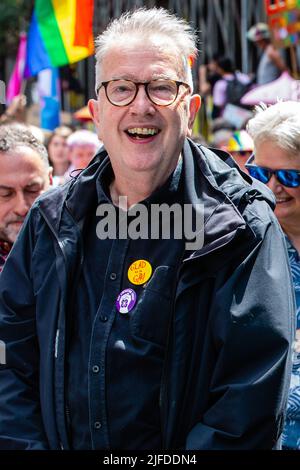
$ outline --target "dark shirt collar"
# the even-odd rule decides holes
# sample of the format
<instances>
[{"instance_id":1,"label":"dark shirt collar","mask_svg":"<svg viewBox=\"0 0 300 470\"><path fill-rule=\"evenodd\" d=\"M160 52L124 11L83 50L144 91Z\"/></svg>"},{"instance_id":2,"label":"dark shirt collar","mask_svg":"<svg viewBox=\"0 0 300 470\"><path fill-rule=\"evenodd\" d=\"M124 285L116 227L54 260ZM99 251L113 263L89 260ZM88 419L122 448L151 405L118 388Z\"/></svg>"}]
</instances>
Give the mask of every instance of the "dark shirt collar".
<instances>
[{"instance_id":1,"label":"dark shirt collar","mask_svg":"<svg viewBox=\"0 0 300 470\"><path fill-rule=\"evenodd\" d=\"M13 244L6 241L4 241L0 240L0 254L3 255L8 255L13 245Z\"/></svg>"},{"instance_id":2,"label":"dark shirt collar","mask_svg":"<svg viewBox=\"0 0 300 470\"><path fill-rule=\"evenodd\" d=\"M2 270L2 268L10 251L12 247L12 244L8 242L0 240L0 273Z\"/></svg>"},{"instance_id":3,"label":"dark shirt collar","mask_svg":"<svg viewBox=\"0 0 300 470\"><path fill-rule=\"evenodd\" d=\"M179 187L183 182L182 173L183 175L183 167L182 158L180 158L175 169L164 184L153 193L146 199L139 202L143 204L152 204L167 203L171 204L176 202ZM96 187L98 200L98 204L103 203L111 203L109 187L114 175L110 161L109 160L100 173L96 181Z\"/></svg>"}]
</instances>

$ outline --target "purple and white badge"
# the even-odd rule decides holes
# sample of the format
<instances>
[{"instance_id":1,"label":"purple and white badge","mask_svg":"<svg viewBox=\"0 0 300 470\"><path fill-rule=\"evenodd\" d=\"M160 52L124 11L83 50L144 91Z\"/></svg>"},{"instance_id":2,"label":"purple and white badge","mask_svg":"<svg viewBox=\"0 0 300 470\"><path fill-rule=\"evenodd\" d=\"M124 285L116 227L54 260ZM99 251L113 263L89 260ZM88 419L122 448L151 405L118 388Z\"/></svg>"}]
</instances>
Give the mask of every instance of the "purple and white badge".
<instances>
[{"instance_id":1,"label":"purple and white badge","mask_svg":"<svg viewBox=\"0 0 300 470\"><path fill-rule=\"evenodd\" d=\"M137 296L134 290L130 288L127 288L120 292L116 301L116 307L119 312L123 314L126 314L132 310L135 305L137 297Z\"/></svg>"}]
</instances>

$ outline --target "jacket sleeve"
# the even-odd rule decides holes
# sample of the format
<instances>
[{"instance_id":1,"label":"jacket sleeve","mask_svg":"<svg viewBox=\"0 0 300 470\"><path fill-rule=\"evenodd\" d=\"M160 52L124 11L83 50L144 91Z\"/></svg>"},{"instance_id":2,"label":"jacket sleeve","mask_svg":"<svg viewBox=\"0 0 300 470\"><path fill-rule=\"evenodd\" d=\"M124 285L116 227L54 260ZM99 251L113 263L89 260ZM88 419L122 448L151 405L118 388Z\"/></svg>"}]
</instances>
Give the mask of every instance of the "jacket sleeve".
<instances>
[{"instance_id":1,"label":"jacket sleeve","mask_svg":"<svg viewBox=\"0 0 300 470\"><path fill-rule=\"evenodd\" d=\"M0 449L14 449L39 450L48 448L43 428L39 402L39 351L36 333L35 314L35 302L31 280L32 230L32 216L25 221L17 240L5 264L3 271L0 276L0 337L2 348L0 371Z\"/></svg>"},{"instance_id":2,"label":"jacket sleeve","mask_svg":"<svg viewBox=\"0 0 300 470\"><path fill-rule=\"evenodd\" d=\"M211 378L208 405L200 422L193 426L187 437L186 444L187 449L233 449L268 449L277 448L285 417L291 370L291 346L294 334L295 302L284 236L277 222L271 215L271 219L267 225L261 221L257 222L260 227L265 226L264 234L254 248L242 260L226 277L218 287L213 302L213 318L211 334L216 354L216 359Z\"/></svg>"}]
</instances>

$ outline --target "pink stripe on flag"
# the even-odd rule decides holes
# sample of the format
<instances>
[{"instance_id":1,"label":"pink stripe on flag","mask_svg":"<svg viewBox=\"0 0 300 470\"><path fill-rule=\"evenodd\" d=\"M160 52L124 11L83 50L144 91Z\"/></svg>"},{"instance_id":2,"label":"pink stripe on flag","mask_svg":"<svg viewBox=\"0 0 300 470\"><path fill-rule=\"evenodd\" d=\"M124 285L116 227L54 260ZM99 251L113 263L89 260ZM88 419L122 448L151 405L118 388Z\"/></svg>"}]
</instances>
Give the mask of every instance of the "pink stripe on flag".
<instances>
[{"instance_id":1,"label":"pink stripe on flag","mask_svg":"<svg viewBox=\"0 0 300 470\"><path fill-rule=\"evenodd\" d=\"M24 78L24 72L26 56L26 52L27 38L26 33L20 33L20 41L16 61L12 74L7 87L7 93L6 95L7 103L10 103L14 97L20 94L22 82Z\"/></svg>"}]
</instances>

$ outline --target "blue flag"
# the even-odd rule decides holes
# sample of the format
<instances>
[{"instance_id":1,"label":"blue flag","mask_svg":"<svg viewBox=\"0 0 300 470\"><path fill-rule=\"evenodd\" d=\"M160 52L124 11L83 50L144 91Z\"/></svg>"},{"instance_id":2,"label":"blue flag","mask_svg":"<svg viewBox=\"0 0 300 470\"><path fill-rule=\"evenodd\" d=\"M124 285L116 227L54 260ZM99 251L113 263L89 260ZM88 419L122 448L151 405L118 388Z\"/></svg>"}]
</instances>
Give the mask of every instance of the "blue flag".
<instances>
[{"instance_id":1,"label":"blue flag","mask_svg":"<svg viewBox=\"0 0 300 470\"><path fill-rule=\"evenodd\" d=\"M40 101L40 122L41 128L49 130L53 130L60 125L60 92L59 77L58 68L49 68L41 71L38 75L38 86Z\"/></svg>"}]
</instances>

